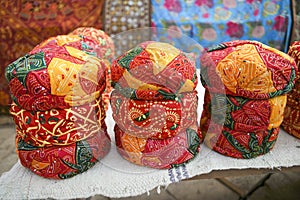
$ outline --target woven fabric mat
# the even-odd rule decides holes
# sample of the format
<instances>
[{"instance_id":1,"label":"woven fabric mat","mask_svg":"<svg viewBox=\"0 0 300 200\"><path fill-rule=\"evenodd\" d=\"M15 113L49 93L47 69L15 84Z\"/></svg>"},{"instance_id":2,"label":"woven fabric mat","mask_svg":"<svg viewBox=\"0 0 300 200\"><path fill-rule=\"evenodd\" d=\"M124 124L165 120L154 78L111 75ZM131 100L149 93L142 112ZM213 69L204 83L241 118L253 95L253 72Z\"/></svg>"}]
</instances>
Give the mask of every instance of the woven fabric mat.
<instances>
[{"instance_id":1,"label":"woven fabric mat","mask_svg":"<svg viewBox=\"0 0 300 200\"><path fill-rule=\"evenodd\" d=\"M157 170L139 166L132 164L125 160L118 154L114 145L113 145L109 154L92 168L86 172L69 179L63 180L52 180L43 178L38 176L21 166L19 162L14 165L10 171L3 173L0 179L0 199L45 199L49 198L64 199L87 198L98 194L113 198L121 197L136 196L150 191L155 188L159 189L163 186L199 175L209 173L214 170L237 169L247 169L251 168L258 169L289 167L300 165L300 140L289 135L282 130L273 150L267 154L254 159L246 160L236 159L224 156L212 151L202 144L200 152L196 158L185 166L179 168L167 170ZM106 120L110 135L113 136L113 130L114 122L111 116L111 111L109 108ZM201 113L202 109L203 98L199 98L199 107L198 112ZM198 87L199 97L203 97L204 90Z\"/></svg>"}]
</instances>

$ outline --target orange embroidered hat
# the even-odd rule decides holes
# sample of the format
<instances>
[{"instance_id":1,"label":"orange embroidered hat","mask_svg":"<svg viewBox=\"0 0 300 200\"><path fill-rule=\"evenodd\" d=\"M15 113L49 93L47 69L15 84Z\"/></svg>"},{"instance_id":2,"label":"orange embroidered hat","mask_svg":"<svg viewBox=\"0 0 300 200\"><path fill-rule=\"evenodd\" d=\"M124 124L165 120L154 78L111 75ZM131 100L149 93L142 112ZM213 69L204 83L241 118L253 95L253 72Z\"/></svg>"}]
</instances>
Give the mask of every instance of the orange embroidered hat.
<instances>
[{"instance_id":1,"label":"orange embroidered hat","mask_svg":"<svg viewBox=\"0 0 300 200\"><path fill-rule=\"evenodd\" d=\"M292 90L294 85L298 69L293 58L286 54L276 49L255 41L241 40L222 43L206 50L207 52L203 53L200 59L201 73L201 78L204 85L211 93L219 93L225 91L227 95L240 96L253 99L265 99L284 94Z\"/></svg>"}]
</instances>

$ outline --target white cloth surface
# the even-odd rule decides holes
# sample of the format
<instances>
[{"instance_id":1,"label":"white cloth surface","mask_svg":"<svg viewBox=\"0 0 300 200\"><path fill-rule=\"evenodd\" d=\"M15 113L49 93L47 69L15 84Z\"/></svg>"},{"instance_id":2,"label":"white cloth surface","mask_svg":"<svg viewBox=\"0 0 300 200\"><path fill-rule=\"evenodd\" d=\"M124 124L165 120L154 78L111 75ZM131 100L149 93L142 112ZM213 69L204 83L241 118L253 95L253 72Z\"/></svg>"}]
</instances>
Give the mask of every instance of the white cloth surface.
<instances>
[{"instance_id":1,"label":"white cloth surface","mask_svg":"<svg viewBox=\"0 0 300 200\"><path fill-rule=\"evenodd\" d=\"M160 170L143 167L132 164L121 157L117 152L115 145L113 144L109 154L102 160L86 172L65 180L56 180L46 179L38 176L22 166L19 162L14 165L10 171L3 173L0 179L0 199L45 199L49 198L62 199L87 198L98 194L113 198L121 197L136 196L147 192L157 187L164 186L174 182L193 177L197 175L206 174L214 170L236 169L257 168L276 168L297 166L300 165L300 140L287 134L287 133L281 130L277 141L273 150L265 155L252 159L246 160L227 157L217 153L211 150L202 143L200 152L194 160L189 163L184 167L168 170ZM113 130L114 122L111 115L111 111L109 108L106 120L108 127L108 131L113 140ZM204 89L198 87L199 95L199 105L198 112L201 113L202 109Z\"/></svg>"}]
</instances>

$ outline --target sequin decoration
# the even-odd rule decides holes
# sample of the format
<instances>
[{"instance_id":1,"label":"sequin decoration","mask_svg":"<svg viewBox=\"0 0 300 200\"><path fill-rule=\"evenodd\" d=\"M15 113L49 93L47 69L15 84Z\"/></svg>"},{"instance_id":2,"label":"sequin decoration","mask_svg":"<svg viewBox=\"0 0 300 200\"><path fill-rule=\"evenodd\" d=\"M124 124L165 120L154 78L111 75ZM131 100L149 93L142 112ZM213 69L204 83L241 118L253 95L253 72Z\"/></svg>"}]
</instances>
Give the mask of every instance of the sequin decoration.
<instances>
[{"instance_id":1,"label":"sequin decoration","mask_svg":"<svg viewBox=\"0 0 300 200\"><path fill-rule=\"evenodd\" d=\"M150 15L151 8L151 4L149 0L105 0L104 14L105 18L104 31L112 37L117 38L120 42L117 44L119 48L116 48L116 55L118 56L127 50L137 45L142 41L149 40L151 37L151 31L139 31L139 28L150 27L150 21L151 13ZM134 36L127 34L126 35L126 31L130 31Z\"/></svg>"}]
</instances>

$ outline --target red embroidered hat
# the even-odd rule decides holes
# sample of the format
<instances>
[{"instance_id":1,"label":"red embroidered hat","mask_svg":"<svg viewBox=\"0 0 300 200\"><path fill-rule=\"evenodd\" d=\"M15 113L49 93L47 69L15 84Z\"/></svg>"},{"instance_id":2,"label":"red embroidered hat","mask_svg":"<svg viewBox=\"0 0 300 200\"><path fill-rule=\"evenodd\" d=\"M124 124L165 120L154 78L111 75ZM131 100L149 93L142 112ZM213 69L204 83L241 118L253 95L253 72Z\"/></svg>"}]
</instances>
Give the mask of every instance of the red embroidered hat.
<instances>
[{"instance_id":1,"label":"red embroidered hat","mask_svg":"<svg viewBox=\"0 0 300 200\"><path fill-rule=\"evenodd\" d=\"M96 134L100 131L106 132L105 113L103 103L100 99L95 102L79 106L76 106L64 109L56 109L54 108L47 111L29 111L20 108L14 103L11 105L10 112L17 126L17 133L22 140L27 143L36 147L44 147L68 145L85 139Z\"/></svg>"},{"instance_id":2,"label":"red embroidered hat","mask_svg":"<svg viewBox=\"0 0 300 200\"><path fill-rule=\"evenodd\" d=\"M97 161L106 156L110 149L110 145L111 145L109 137L106 132L100 131L92 137L77 142L72 144L63 146L42 147L37 147L29 144L25 142L17 135L16 139L17 153L19 157L21 164L25 167L29 169L34 173L45 178L62 179L70 178L76 175L84 172L94 166Z\"/></svg>"},{"instance_id":3,"label":"red embroidered hat","mask_svg":"<svg viewBox=\"0 0 300 200\"><path fill-rule=\"evenodd\" d=\"M205 138L204 139L205 144L210 148L218 152L227 156L239 158L253 158L266 153L270 151L275 144L281 123L282 123L284 110L286 103L286 95L281 95L273 98L256 100L241 97L211 93L209 94L206 90L205 95L204 106L200 122L201 131Z\"/></svg>"},{"instance_id":4,"label":"red embroidered hat","mask_svg":"<svg viewBox=\"0 0 300 200\"><path fill-rule=\"evenodd\" d=\"M201 135L200 130L197 130L197 127L190 127L180 132L176 136L165 139L159 139L141 138L132 136L126 133L117 126L114 127L117 149L121 156L127 160L135 164L150 167L152 168L165 169L171 168L187 162L194 158L198 153L200 149Z\"/></svg>"},{"instance_id":5,"label":"red embroidered hat","mask_svg":"<svg viewBox=\"0 0 300 200\"><path fill-rule=\"evenodd\" d=\"M57 36L39 45L28 54L18 59L6 67L6 77L9 82L10 91L14 102L24 109L37 111L46 110L53 108L67 108L71 106L76 106L85 104L93 101L101 95L105 89L106 83L105 75L107 68L104 62L91 54L92 50L85 43L88 39L75 35L68 35L64 36Z\"/></svg>"},{"instance_id":6,"label":"red embroidered hat","mask_svg":"<svg viewBox=\"0 0 300 200\"><path fill-rule=\"evenodd\" d=\"M257 41L236 41L226 42L209 49L204 53L200 59L201 63L201 76L202 82L206 89L204 107L200 122L201 130L205 136L204 142L210 148L222 154L233 157L240 158L252 158L266 153L270 151L274 145L283 119L283 115L287 99L287 93L291 91L294 86L298 70L294 60L287 54L258 42Z\"/></svg>"},{"instance_id":7,"label":"red embroidered hat","mask_svg":"<svg viewBox=\"0 0 300 200\"><path fill-rule=\"evenodd\" d=\"M164 43L151 41L147 41L130 50L123 55L117 58L112 64L111 70L112 78L112 86L122 94L122 95L132 99L144 99L142 100L151 99L176 99L177 95L187 92L191 92L195 90L197 83L197 79L195 65L185 54L178 49L168 43Z\"/></svg>"},{"instance_id":8,"label":"red embroidered hat","mask_svg":"<svg viewBox=\"0 0 300 200\"><path fill-rule=\"evenodd\" d=\"M139 100L129 99L123 96L116 90L111 93L111 105L114 119L120 129L124 130L129 135L142 138L161 139L165 139L173 136L191 126L197 126L197 106L198 100L196 92L188 93L183 94L181 98L177 101L173 100Z\"/></svg>"}]
</instances>

